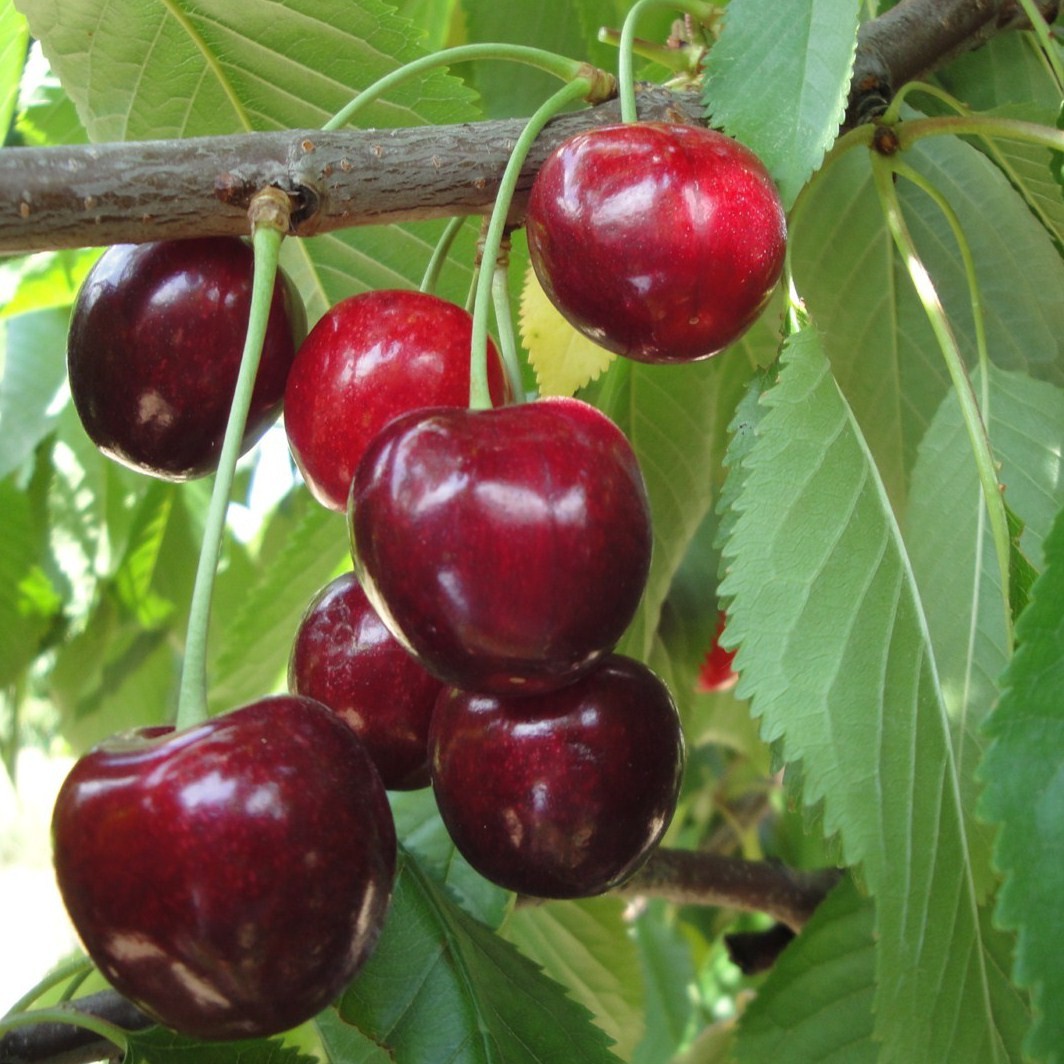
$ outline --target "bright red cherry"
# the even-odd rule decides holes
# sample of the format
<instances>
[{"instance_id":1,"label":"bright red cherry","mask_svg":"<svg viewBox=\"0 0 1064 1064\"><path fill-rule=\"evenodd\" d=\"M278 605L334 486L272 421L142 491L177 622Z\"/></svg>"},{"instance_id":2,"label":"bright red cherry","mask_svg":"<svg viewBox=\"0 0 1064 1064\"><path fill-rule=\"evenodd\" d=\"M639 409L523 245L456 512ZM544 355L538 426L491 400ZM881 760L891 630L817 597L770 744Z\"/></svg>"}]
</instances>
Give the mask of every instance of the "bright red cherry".
<instances>
[{"instance_id":1,"label":"bright red cherry","mask_svg":"<svg viewBox=\"0 0 1064 1064\"><path fill-rule=\"evenodd\" d=\"M612 654L587 676L562 689L538 696L504 697L447 689L441 694L430 731L433 785L441 816L457 848L483 876L508 889L538 897L569 898L599 894L625 881L643 862L664 834L675 810L684 763L684 741L676 709L667 687L653 672L632 659Z\"/></svg>"},{"instance_id":2,"label":"bright red cherry","mask_svg":"<svg viewBox=\"0 0 1064 1064\"><path fill-rule=\"evenodd\" d=\"M330 1004L373 950L389 903L396 863L396 834L385 791L362 742L332 711L305 697L281 696L261 700L183 731L156 726L117 736L90 751L75 764L58 794L52 826L57 878L66 907L89 955L114 987L161 1023L187 1035L210 1040L267 1036L301 1024Z\"/></svg>"},{"instance_id":3,"label":"bright red cherry","mask_svg":"<svg viewBox=\"0 0 1064 1064\"><path fill-rule=\"evenodd\" d=\"M547 399L490 410L438 408L414 412L392 421L369 445L353 480L349 515L356 572L371 602L387 625L432 674L457 687L495 693L532 693L562 686L585 673L613 647L635 614L648 575L651 546L650 512L643 479L634 451L618 427L596 408L575 399Z\"/></svg>"},{"instance_id":4,"label":"bright red cherry","mask_svg":"<svg viewBox=\"0 0 1064 1064\"><path fill-rule=\"evenodd\" d=\"M206 476L217 468L248 326L253 269L253 251L236 237L212 237L109 247L96 262L78 293L69 328L67 359L72 399L87 434L105 454L139 471L170 481ZM280 415L287 375L306 327L303 306L283 276L278 276L242 448L246 452Z\"/></svg>"},{"instance_id":5,"label":"bright red cherry","mask_svg":"<svg viewBox=\"0 0 1064 1064\"><path fill-rule=\"evenodd\" d=\"M696 690L700 692L714 692L730 689L738 680L738 675L732 667L736 651L728 651L721 646L720 639L725 627L726 614L719 610L717 627L713 641L702 662L696 684Z\"/></svg>"},{"instance_id":6,"label":"bright red cherry","mask_svg":"<svg viewBox=\"0 0 1064 1064\"><path fill-rule=\"evenodd\" d=\"M352 477L367 443L391 418L416 408L434 406L468 406L470 395L469 371L472 319L464 309L435 296L417 291L381 290L353 296L335 305L318 321L298 351L285 393L285 424L292 454L313 496L326 507L342 512L346 507ZM504 372L496 349L489 339L488 352L489 385L494 406L508 398Z\"/></svg>"},{"instance_id":7,"label":"bright red cherry","mask_svg":"<svg viewBox=\"0 0 1064 1064\"><path fill-rule=\"evenodd\" d=\"M318 700L338 714L363 740L387 789L409 790L429 785L427 736L431 714L442 683L426 671L393 636L373 609L353 572L338 576L319 592L306 609L297 631L289 662L289 690Z\"/></svg>"},{"instance_id":8,"label":"bright red cherry","mask_svg":"<svg viewBox=\"0 0 1064 1064\"><path fill-rule=\"evenodd\" d=\"M604 347L635 360L654 363L684 362L709 357L737 339L761 313L782 272L786 242L786 221L779 194L762 162L747 148L723 134L701 127L661 123L629 123L583 132L563 143L546 161L534 181L525 219L531 260L542 286L562 314L578 329Z\"/></svg>"}]
</instances>

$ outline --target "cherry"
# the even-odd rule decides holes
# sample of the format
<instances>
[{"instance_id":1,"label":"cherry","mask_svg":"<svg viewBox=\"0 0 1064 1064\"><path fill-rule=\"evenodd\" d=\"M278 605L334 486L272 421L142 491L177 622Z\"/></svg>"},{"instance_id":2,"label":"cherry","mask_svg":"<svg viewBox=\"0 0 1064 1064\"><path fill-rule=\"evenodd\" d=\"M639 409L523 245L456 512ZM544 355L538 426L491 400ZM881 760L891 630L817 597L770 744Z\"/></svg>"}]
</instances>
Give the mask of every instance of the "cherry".
<instances>
[{"instance_id":1,"label":"cherry","mask_svg":"<svg viewBox=\"0 0 1064 1064\"><path fill-rule=\"evenodd\" d=\"M226 1039L266 1036L299 1025L329 1005L373 950L388 905L397 861L395 830L384 788L362 743L333 713L307 697L279 696L257 701L188 729L145 728L111 738L78 760L59 791L52 824L56 874L66 907L89 955L112 985L161 1023L195 1038Z\"/></svg>"},{"instance_id":2,"label":"cherry","mask_svg":"<svg viewBox=\"0 0 1064 1064\"><path fill-rule=\"evenodd\" d=\"M541 695L518 697L479 694L447 688L440 694L430 731L432 779L440 814L458 850L483 876L508 889L538 897L569 898L596 895L624 881L639 867L664 834L675 809L684 763L684 742L676 708L665 684L641 662L611 654L591 673L568 687Z\"/></svg>"},{"instance_id":3,"label":"cherry","mask_svg":"<svg viewBox=\"0 0 1064 1064\"><path fill-rule=\"evenodd\" d=\"M166 480L184 480L210 474L217 466L248 327L254 256L250 247L236 237L214 237L114 246L106 250L90 271L77 296L69 330L67 360L72 399L87 434L104 453L130 467ZM278 277L242 448L246 452L280 415L287 375L306 326L303 305L283 276Z\"/></svg>"},{"instance_id":4,"label":"cherry","mask_svg":"<svg viewBox=\"0 0 1064 1064\"><path fill-rule=\"evenodd\" d=\"M333 580L315 596L302 617L292 648L289 665L289 687L292 692L316 699L337 713L363 740L387 789L409 790L429 785L427 737L432 710L443 684L424 670L388 630L374 610L353 573L346 573Z\"/></svg>"},{"instance_id":5,"label":"cherry","mask_svg":"<svg viewBox=\"0 0 1064 1064\"><path fill-rule=\"evenodd\" d=\"M317 323L299 349L285 391L285 423L291 451L311 493L322 505L343 512L355 469L370 439L392 418L415 408L434 406L468 406L470 395L469 371L472 318L464 309L432 295L416 291L378 290L350 297L333 306ZM496 348L488 341L489 386L495 406L507 399L505 377Z\"/></svg>"},{"instance_id":6,"label":"cherry","mask_svg":"<svg viewBox=\"0 0 1064 1064\"><path fill-rule=\"evenodd\" d=\"M728 651L721 646L720 639L725 627L726 614L719 610L717 627L713 641L702 662L695 688L701 692L714 692L730 689L738 681L738 675L732 668L735 651Z\"/></svg>"},{"instance_id":7,"label":"cherry","mask_svg":"<svg viewBox=\"0 0 1064 1064\"><path fill-rule=\"evenodd\" d=\"M367 448L352 484L349 518L355 569L369 598L386 624L431 673L453 686L494 693L540 692L571 682L612 649L634 615L648 576L651 545L650 516L644 481L632 448L617 426L592 406L575 399L552 398L490 410L437 408L413 412L391 421Z\"/></svg>"},{"instance_id":8,"label":"cherry","mask_svg":"<svg viewBox=\"0 0 1064 1064\"><path fill-rule=\"evenodd\" d=\"M766 168L749 149L722 134L702 127L660 123L629 123L576 134L554 151L536 176L527 209L526 226L531 261L543 288L559 310L575 327L606 348L639 361L657 363L682 362L709 357L737 339L761 313L782 272L786 242L786 221L780 198Z\"/></svg>"}]
</instances>

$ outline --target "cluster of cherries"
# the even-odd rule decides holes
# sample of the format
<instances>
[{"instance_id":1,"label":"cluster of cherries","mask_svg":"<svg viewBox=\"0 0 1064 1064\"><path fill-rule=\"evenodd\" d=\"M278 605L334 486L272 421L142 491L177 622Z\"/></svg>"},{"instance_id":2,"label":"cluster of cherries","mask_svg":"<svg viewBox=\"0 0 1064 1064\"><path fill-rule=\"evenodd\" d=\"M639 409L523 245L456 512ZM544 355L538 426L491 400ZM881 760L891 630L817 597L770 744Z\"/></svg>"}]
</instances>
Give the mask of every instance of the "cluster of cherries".
<instances>
[{"instance_id":1,"label":"cluster of cherries","mask_svg":"<svg viewBox=\"0 0 1064 1064\"><path fill-rule=\"evenodd\" d=\"M669 690L644 664L613 652L639 605L649 570L652 536L646 488L632 446L607 416L577 398L514 402L494 346L488 345L491 409L469 409L471 319L466 311L424 292L384 291L353 296L332 307L305 338L300 304L281 277L277 286L243 445L247 450L282 410L293 456L314 498L347 516L354 569L320 590L300 621L289 663L289 694L269 697L188 728L150 727L103 742L77 762L58 797L53 823L56 870L64 900L87 950L107 979L159 1021L188 1034L211 1039L259 1036L291 1028L330 1003L370 955L386 915L398 849L386 791L431 786L456 848L486 877L510 890L553 899L599 894L629 878L663 837L676 805L685 756L679 718ZM776 190L757 158L723 135L687 126L628 124L576 136L549 158L534 184L526 218L531 259L547 292L578 329L622 355L658 363L709 357L740 335L763 308L783 266L784 221ZM133 468L175 481L203 475L216 467L244 337L250 298L251 252L240 239L197 239L108 249L86 280L72 317L68 354L71 393L87 432L103 451Z\"/></svg>"}]
</instances>

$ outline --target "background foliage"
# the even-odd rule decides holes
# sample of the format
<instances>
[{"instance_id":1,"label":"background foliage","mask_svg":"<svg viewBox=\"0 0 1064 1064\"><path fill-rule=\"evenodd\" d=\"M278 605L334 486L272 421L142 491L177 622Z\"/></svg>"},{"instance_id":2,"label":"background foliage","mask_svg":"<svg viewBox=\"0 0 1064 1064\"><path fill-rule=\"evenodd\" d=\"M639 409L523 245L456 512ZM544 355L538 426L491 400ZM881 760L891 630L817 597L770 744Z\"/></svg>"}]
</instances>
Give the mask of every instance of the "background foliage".
<instances>
[{"instance_id":1,"label":"background foliage","mask_svg":"<svg viewBox=\"0 0 1064 1064\"><path fill-rule=\"evenodd\" d=\"M394 907L378 953L337 1006L290 1041L241 1046L244 1063L321 1058L332 1062L551 1061L715 1062L1064 1060L1062 859L1064 477L1064 200L1045 148L1002 138L929 137L905 152L905 162L952 206L975 264L976 304L948 217L919 184L897 182L902 211L973 377L1009 507L1023 526L1016 548L1040 574L1011 650L999 574L966 433L937 342L887 225L865 149L829 155L844 110L858 26L878 5L847 0L731 0L707 64L706 113L765 157L790 207L790 269L803 316L787 320L782 296L736 348L697 366L655 368L616 360L582 391L629 433L648 479L656 533L648 594L621 649L650 662L671 685L683 714L691 760L669 844L777 858L803 868L836 862L850 872L767 976L743 978L727 959L722 933L766 922L702 907L601 899L519 908L456 857L427 794L393 796L404 853ZM5 764L42 715L77 753L118 728L166 719L173 710L192 578L209 485L150 483L95 453L67 400L64 353L68 309L94 249L7 259L0 264L0 686ZM621 25L627 0L555 0L519 5L473 0L245 0L0 0L0 121L7 147L316 127L379 75L443 44L511 39L614 65L597 27ZM348 559L343 519L312 502L285 460L264 447L244 461L212 617L210 699L216 712L283 686L290 640L305 603ZM286 243L285 260L314 320L334 301L367 288L417 285L441 223L350 230ZM1054 124L1063 88L1030 34L1009 34L952 63L909 99L909 118L949 112L943 89L976 113ZM364 125L439 124L529 113L550 89L539 74L486 62L413 81L369 109ZM696 673L724 603L742 680L733 692L698 693ZM132 1058L179 1063L228 1055L153 1032L135 1037ZM477 225L468 224L441 278L440 294L465 301ZM535 337L547 326L533 311L523 324L538 370L554 357ZM641 21L640 36L663 41L674 16L666 10ZM517 235L512 289L519 294L526 260ZM979 313L985 329L986 364L978 366Z\"/></svg>"}]
</instances>

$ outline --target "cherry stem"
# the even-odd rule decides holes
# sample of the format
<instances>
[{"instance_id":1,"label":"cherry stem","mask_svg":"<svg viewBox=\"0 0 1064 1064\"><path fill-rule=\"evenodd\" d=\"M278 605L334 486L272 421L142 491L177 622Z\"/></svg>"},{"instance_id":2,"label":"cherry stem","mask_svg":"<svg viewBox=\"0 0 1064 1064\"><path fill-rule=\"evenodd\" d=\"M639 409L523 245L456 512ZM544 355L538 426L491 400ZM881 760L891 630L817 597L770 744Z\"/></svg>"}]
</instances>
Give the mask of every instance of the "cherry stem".
<instances>
[{"instance_id":1,"label":"cherry stem","mask_svg":"<svg viewBox=\"0 0 1064 1064\"><path fill-rule=\"evenodd\" d=\"M488 311L491 303L494 268L485 268L484 263L494 264L498 257L506 228L510 207L522 168L533 143L548 122L570 104L588 95L593 89L592 78L580 76L562 87L537 109L529 119L517 140L500 181L498 192L483 241L482 262L478 275L474 302L470 362L470 409L490 409L492 405L488 383L487 360Z\"/></svg>"},{"instance_id":2,"label":"cherry stem","mask_svg":"<svg viewBox=\"0 0 1064 1064\"><path fill-rule=\"evenodd\" d=\"M384 76L361 92L323 126L322 130L336 130L347 124L356 114L409 77L436 68L479 59L492 59L518 62L547 72L568 83L583 74L586 64L542 49L522 45L494 43L478 43L445 49L412 61Z\"/></svg>"},{"instance_id":3,"label":"cherry stem","mask_svg":"<svg viewBox=\"0 0 1064 1064\"><path fill-rule=\"evenodd\" d=\"M872 153L873 177L887 223L939 346L951 378L971 445L998 561L1004 609L1006 642L1011 651L1014 642L1010 590L1010 536L1001 485L999 481L984 414L981 410L951 325L930 275L921 259L902 212L894 183L895 173L911 177L913 172L889 157ZM974 287L974 265L969 266L970 252L957 223L954 233L959 238L977 321L979 317L978 286ZM946 216L952 226L955 215L947 208ZM981 344L980 359L985 357L985 338ZM920 181L919 186L927 190L927 183ZM977 327L977 335L982 338L982 330Z\"/></svg>"},{"instance_id":4,"label":"cherry stem","mask_svg":"<svg viewBox=\"0 0 1064 1064\"><path fill-rule=\"evenodd\" d=\"M467 220L465 216L458 215L449 220L440 237L425 270L419 289L422 293L431 294L435 292L440 272L450 252L452 246L457 235Z\"/></svg>"},{"instance_id":5,"label":"cherry stem","mask_svg":"<svg viewBox=\"0 0 1064 1064\"><path fill-rule=\"evenodd\" d=\"M508 379L511 396L514 402L521 401L524 396L524 383L517 351L517 346L513 323L509 290L509 260L510 240L506 235L494 266L491 288L499 350Z\"/></svg>"},{"instance_id":6,"label":"cherry stem","mask_svg":"<svg viewBox=\"0 0 1064 1064\"><path fill-rule=\"evenodd\" d=\"M633 56L635 52L635 32L637 23L644 11L654 7L666 7L686 13L700 20L711 20L717 12L717 6L704 0L638 0L629 10L622 25L618 61L618 88L622 121L627 123L638 122L633 67Z\"/></svg>"},{"instance_id":7,"label":"cherry stem","mask_svg":"<svg viewBox=\"0 0 1064 1064\"><path fill-rule=\"evenodd\" d=\"M267 188L253 197L248 213L251 220L254 256L254 269L248 329L205 524L191 602L176 719L177 729L189 727L207 719L207 638L212 595L225 529L229 501L256 378L273 298L280 248L288 227L290 204L287 195L275 188Z\"/></svg>"},{"instance_id":8,"label":"cherry stem","mask_svg":"<svg viewBox=\"0 0 1064 1064\"><path fill-rule=\"evenodd\" d=\"M10 1010L11 1013L19 1013L27 1010L40 998L50 990L70 980L75 980L75 987L88 974L92 971L92 963L87 957L81 956L61 964L47 974L33 987L14 1003Z\"/></svg>"},{"instance_id":9,"label":"cherry stem","mask_svg":"<svg viewBox=\"0 0 1064 1064\"><path fill-rule=\"evenodd\" d=\"M123 1029L97 1016L83 1012L71 1007L57 1006L29 1011L8 1013L0 1022L0 1035L21 1027L55 1023L73 1026L88 1030L100 1036L117 1047L125 1053L128 1048L128 1035Z\"/></svg>"}]
</instances>

